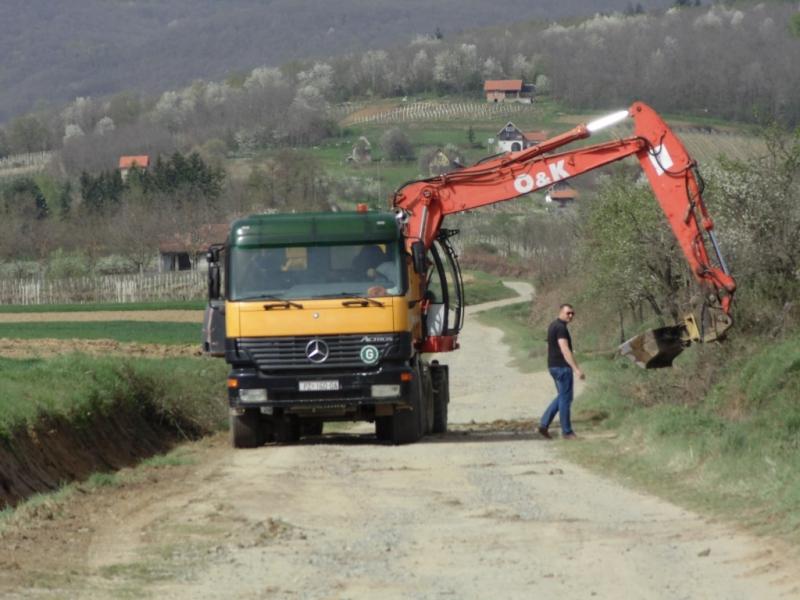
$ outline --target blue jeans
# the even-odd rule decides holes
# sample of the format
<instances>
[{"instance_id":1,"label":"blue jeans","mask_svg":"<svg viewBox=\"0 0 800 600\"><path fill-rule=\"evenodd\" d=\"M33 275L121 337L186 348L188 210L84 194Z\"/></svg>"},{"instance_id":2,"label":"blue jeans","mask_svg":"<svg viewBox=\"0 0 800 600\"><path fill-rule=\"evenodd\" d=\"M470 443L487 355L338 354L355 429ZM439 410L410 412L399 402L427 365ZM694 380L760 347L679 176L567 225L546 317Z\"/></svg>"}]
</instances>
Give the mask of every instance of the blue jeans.
<instances>
[{"instance_id":1,"label":"blue jeans","mask_svg":"<svg viewBox=\"0 0 800 600\"><path fill-rule=\"evenodd\" d=\"M558 367L554 368L550 368L549 371L555 382L558 394L545 411L541 418L541 427L548 428L558 412L560 415L560 422L563 435L573 433L572 430L570 416L571 406L573 399L573 373L571 368L567 367Z\"/></svg>"}]
</instances>

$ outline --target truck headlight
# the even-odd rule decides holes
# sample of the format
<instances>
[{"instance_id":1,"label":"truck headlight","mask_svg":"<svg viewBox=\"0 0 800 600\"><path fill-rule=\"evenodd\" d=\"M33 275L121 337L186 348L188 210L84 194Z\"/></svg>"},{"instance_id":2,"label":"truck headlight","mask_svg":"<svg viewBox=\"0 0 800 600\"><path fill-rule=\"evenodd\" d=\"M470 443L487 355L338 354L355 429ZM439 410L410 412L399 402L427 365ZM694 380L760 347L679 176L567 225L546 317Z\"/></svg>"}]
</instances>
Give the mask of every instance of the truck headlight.
<instances>
[{"instance_id":1,"label":"truck headlight","mask_svg":"<svg viewBox=\"0 0 800 600\"><path fill-rule=\"evenodd\" d=\"M372 385L372 397L376 398L393 397L400 395L400 384L380 384L378 385Z\"/></svg>"},{"instance_id":2,"label":"truck headlight","mask_svg":"<svg viewBox=\"0 0 800 600\"><path fill-rule=\"evenodd\" d=\"M239 398L242 403L253 403L266 402L268 397L266 389L239 389Z\"/></svg>"}]
</instances>

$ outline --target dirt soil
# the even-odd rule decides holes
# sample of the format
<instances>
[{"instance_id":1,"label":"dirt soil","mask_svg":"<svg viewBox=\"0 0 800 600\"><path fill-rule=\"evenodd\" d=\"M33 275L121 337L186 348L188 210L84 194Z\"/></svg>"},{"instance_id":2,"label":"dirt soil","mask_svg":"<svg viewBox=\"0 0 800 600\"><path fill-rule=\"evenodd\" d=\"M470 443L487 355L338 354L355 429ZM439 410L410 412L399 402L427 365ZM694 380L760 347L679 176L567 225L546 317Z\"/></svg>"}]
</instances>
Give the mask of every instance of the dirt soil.
<instances>
[{"instance_id":1,"label":"dirt soil","mask_svg":"<svg viewBox=\"0 0 800 600\"><path fill-rule=\"evenodd\" d=\"M399 447L377 443L368 424L306 440L298 444L233 451L222 435L183 446L182 465L139 469L121 477L125 484L104 488L83 487L66 501L25 508L0 533L0 596L7 598L315 598L346 599L399 598L714 598L735 599L800 597L800 563L795 553L774 540L758 538L581 469L562 458L558 449L570 441L546 441L533 433L534 421L555 393L547 373L522 374L507 366L512 360L499 332L470 319L463 333L461 350L446 358L451 366L451 432Z\"/></svg>"}]
</instances>

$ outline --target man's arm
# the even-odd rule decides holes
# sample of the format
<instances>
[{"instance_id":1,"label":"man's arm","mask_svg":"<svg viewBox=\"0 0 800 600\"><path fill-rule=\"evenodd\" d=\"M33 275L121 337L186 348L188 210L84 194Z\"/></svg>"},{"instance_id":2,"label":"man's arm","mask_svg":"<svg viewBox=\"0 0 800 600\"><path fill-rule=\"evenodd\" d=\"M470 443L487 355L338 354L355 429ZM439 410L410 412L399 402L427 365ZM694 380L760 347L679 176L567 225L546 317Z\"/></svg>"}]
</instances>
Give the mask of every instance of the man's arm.
<instances>
[{"instance_id":1,"label":"man's arm","mask_svg":"<svg viewBox=\"0 0 800 600\"><path fill-rule=\"evenodd\" d=\"M579 368L572 352L569 347L568 342L566 338L558 338L558 344L564 358L567 363L573 370L576 375L581 379L585 379L585 375Z\"/></svg>"}]
</instances>

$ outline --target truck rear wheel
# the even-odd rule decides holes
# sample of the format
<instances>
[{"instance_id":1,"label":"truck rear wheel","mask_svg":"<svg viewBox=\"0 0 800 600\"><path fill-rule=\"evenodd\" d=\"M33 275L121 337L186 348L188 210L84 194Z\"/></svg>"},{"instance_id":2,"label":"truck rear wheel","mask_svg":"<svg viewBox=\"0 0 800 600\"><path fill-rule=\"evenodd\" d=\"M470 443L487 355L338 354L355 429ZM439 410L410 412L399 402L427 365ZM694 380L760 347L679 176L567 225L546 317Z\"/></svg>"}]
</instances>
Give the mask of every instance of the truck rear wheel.
<instances>
[{"instance_id":1,"label":"truck rear wheel","mask_svg":"<svg viewBox=\"0 0 800 600\"><path fill-rule=\"evenodd\" d=\"M446 365L439 365L437 362L431 369L434 390L433 405L434 410L433 425L433 433L446 433L448 424L449 388L449 373Z\"/></svg>"},{"instance_id":2,"label":"truck rear wheel","mask_svg":"<svg viewBox=\"0 0 800 600\"><path fill-rule=\"evenodd\" d=\"M393 420L393 416L383 416L381 417L376 417L375 422L375 426L376 438L380 441L392 441Z\"/></svg>"},{"instance_id":3,"label":"truck rear wheel","mask_svg":"<svg viewBox=\"0 0 800 600\"><path fill-rule=\"evenodd\" d=\"M423 399L423 434L433 433L435 421L435 416L434 389L432 381L432 371L426 368L422 379Z\"/></svg>"},{"instance_id":4,"label":"truck rear wheel","mask_svg":"<svg viewBox=\"0 0 800 600\"><path fill-rule=\"evenodd\" d=\"M234 448L253 448L262 445L264 440L260 418L260 413L256 410L249 409L240 414L231 414L229 419L230 427L231 443Z\"/></svg>"}]
</instances>

